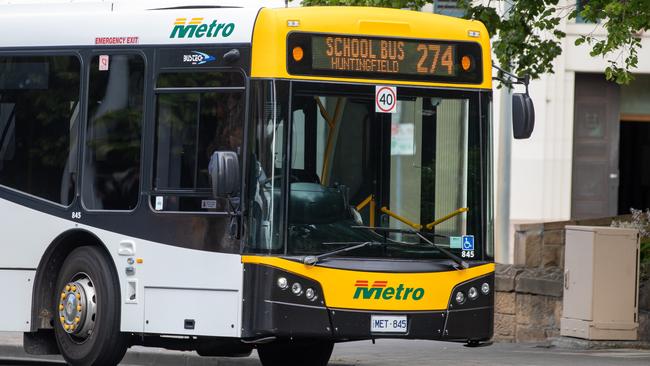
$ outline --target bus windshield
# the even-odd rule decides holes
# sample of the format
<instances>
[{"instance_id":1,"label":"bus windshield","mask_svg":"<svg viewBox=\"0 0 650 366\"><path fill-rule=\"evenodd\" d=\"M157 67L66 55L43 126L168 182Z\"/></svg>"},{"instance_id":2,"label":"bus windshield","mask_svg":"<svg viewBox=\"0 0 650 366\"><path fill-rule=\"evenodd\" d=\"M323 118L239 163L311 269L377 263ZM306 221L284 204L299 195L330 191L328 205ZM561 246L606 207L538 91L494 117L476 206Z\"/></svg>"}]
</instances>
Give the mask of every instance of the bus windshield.
<instances>
[{"instance_id":1,"label":"bus windshield","mask_svg":"<svg viewBox=\"0 0 650 366\"><path fill-rule=\"evenodd\" d=\"M283 134L288 141L283 175L288 180L285 231L285 253L291 256L323 254L367 241L375 244L336 254L344 257L427 259L449 259L445 254L412 231L421 231L432 242L465 259L483 259L484 234L482 192L483 181L481 163L484 159L478 91L458 91L397 87L397 113L378 113L375 101L375 86L293 83L289 106L290 133ZM280 189L273 179L267 179L267 190L273 186L277 197Z\"/></svg>"}]
</instances>

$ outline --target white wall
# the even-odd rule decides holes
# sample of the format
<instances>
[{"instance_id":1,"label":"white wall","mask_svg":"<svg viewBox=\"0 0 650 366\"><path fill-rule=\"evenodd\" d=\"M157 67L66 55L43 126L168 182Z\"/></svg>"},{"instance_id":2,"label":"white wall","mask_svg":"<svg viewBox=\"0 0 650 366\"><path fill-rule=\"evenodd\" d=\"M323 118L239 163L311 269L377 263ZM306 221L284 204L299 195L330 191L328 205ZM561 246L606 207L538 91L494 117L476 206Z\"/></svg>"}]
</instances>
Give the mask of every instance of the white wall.
<instances>
[{"instance_id":1,"label":"white wall","mask_svg":"<svg viewBox=\"0 0 650 366\"><path fill-rule=\"evenodd\" d=\"M577 24L572 21L561 25L567 36L562 43L563 52L554 62L554 74L547 74L531 83L530 92L535 104L536 114L536 127L530 140L513 140L512 149L511 204L511 223L538 221L569 220L571 213L571 195L575 72L604 73L608 59L599 57L595 58L589 55L590 46L584 44L576 47L574 43L579 35L592 33L603 38L606 34L601 26L593 24ZM650 33L646 32L642 38L642 47L639 52L639 67L633 73L650 74ZM500 93L495 91L495 118L499 116L498 111Z\"/></svg>"}]
</instances>

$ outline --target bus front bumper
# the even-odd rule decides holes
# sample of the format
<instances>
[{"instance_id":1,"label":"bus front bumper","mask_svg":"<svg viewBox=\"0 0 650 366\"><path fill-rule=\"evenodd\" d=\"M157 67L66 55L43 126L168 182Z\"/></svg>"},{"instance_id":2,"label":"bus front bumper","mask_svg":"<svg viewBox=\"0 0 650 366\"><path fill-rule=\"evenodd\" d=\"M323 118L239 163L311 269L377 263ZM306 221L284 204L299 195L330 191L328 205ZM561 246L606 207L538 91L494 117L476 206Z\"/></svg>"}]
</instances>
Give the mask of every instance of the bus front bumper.
<instances>
[{"instance_id":1,"label":"bus front bumper","mask_svg":"<svg viewBox=\"0 0 650 366\"><path fill-rule=\"evenodd\" d=\"M493 335L494 312L494 302L492 294L474 302L467 301L464 305L449 306L447 310L433 311L387 311L340 309L328 307L323 299L307 301L304 294L300 296L292 296L290 287L279 291L276 282L268 280L285 277L290 285L298 280L322 294L317 282L308 283L305 279L272 267L250 265L246 267L246 282L253 285L245 287L242 338L252 341L274 338L328 339L339 342L357 340L387 338L418 339L464 342L489 340ZM389 332L372 330L373 319L386 318L406 319L406 327L398 331ZM456 286L453 293L460 291L467 293L469 287L487 281L492 289L495 277L491 274Z\"/></svg>"}]
</instances>

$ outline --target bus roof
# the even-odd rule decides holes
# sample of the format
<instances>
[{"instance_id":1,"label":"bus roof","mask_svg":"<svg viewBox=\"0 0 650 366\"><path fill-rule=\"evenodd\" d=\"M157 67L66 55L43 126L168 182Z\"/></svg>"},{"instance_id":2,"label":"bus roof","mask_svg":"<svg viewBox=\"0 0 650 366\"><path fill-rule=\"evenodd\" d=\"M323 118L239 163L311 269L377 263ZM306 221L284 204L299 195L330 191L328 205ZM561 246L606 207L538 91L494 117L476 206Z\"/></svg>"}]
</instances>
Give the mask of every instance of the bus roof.
<instances>
[{"instance_id":1,"label":"bus roof","mask_svg":"<svg viewBox=\"0 0 650 366\"><path fill-rule=\"evenodd\" d=\"M0 0L0 44L0 48L85 46L100 45L130 45L139 44L146 45L218 43L250 43L257 14L262 6L273 7L284 6L284 1L278 0L257 1L251 0L223 0L219 1L195 0L139 0L114 0L110 1L92 0L38 0L14 1ZM228 24L233 24L226 32L223 31ZM183 27L174 33L174 29L179 26ZM192 30L190 26L196 26L197 30Z\"/></svg>"}]
</instances>

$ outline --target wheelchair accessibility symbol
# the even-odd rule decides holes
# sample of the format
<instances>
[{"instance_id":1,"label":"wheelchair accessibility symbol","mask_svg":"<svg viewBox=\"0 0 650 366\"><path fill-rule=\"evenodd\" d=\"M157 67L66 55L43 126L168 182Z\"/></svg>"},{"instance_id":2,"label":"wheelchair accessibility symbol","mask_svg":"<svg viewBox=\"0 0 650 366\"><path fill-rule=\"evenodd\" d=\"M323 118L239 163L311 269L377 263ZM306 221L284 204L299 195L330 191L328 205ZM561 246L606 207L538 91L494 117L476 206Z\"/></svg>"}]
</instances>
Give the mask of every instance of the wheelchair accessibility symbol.
<instances>
[{"instance_id":1,"label":"wheelchair accessibility symbol","mask_svg":"<svg viewBox=\"0 0 650 366\"><path fill-rule=\"evenodd\" d=\"M466 236L462 236L462 250L465 251L473 251L475 250L474 241L474 236L472 235L464 235Z\"/></svg>"}]
</instances>

